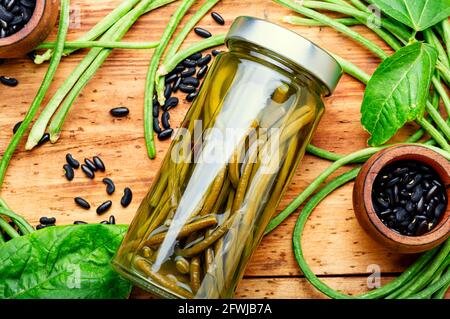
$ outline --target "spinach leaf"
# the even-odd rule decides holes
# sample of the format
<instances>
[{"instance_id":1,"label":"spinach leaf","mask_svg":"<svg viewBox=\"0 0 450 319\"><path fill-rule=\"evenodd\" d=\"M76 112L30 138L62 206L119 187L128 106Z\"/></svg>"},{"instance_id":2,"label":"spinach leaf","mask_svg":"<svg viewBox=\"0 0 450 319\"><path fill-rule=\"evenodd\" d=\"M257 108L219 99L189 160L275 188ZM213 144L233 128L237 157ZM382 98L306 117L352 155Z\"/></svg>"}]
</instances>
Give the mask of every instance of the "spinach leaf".
<instances>
[{"instance_id":1,"label":"spinach leaf","mask_svg":"<svg viewBox=\"0 0 450 319\"><path fill-rule=\"evenodd\" d=\"M367 85L361 109L362 117L361 121L366 130L372 134L368 145L377 146L385 143L407 122L412 121L423 116L430 86L431 78L435 68L437 57L437 51L428 44L416 42L399 50L393 55L380 64Z\"/></svg>"},{"instance_id":2,"label":"spinach leaf","mask_svg":"<svg viewBox=\"0 0 450 319\"><path fill-rule=\"evenodd\" d=\"M16 298L20 299L31 298L56 298L60 299L79 298L125 298L129 295L131 288L130 284L119 276L110 266L110 262L127 230L127 226L119 225L70 225L72 226L49 227L12 240L2 245L0 252L0 298Z\"/></svg>"},{"instance_id":3,"label":"spinach leaf","mask_svg":"<svg viewBox=\"0 0 450 319\"><path fill-rule=\"evenodd\" d=\"M426 29L447 18L450 14L450 0L371 0L376 5L385 13L398 21L411 27L416 31L421 31Z\"/></svg>"}]
</instances>

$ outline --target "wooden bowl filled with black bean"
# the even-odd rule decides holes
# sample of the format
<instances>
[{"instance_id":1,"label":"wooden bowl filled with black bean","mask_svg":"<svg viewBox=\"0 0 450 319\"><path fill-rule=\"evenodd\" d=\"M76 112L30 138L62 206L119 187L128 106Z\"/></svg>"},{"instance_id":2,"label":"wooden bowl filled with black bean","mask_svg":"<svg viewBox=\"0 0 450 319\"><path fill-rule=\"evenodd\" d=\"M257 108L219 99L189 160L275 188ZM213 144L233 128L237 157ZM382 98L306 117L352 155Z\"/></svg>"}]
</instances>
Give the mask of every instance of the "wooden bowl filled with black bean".
<instances>
[{"instance_id":1,"label":"wooden bowl filled with black bean","mask_svg":"<svg viewBox=\"0 0 450 319\"><path fill-rule=\"evenodd\" d=\"M374 155L362 168L356 180L353 195L353 205L357 219L370 236L387 247L401 253L416 253L425 251L437 246L448 238L450 234L450 211L448 207L448 200L450 193L450 163L440 154L422 146L401 145L385 149Z\"/></svg>"},{"instance_id":2,"label":"wooden bowl filled with black bean","mask_svg":"<svg viewBox=\"0 0 450 319\"><path fill-rule=\"evenodd\" d=\"M55 24L58 14L59 1L55 0L0 0L0 58L11 58L22 57L34 49L39 44L45 40L52 30Z\"/></svg>"}]
</instances>

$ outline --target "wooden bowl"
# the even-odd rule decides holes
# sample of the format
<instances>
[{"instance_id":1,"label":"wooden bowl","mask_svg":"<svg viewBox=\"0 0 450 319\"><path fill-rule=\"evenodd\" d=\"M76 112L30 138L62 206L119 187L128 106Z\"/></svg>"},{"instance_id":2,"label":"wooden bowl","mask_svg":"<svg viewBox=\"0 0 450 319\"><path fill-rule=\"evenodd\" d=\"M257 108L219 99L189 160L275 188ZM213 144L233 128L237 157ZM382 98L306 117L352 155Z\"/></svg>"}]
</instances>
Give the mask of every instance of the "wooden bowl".
<instances>
[{"instance_id":1,"label":"wooden bowl","mask_svg":"<svg viewBox=\"0 0 450 319\"><path fill-rule=\"evenodd\" d=\"M388 248L400 253L417 253L429 250L444 242L450 236L450 216L449 203L443 217L435 228L421 236L405 236L391 229L385 225L377 215L372 202L372 190L375 179L382 168L396 161L405 160L414 160L427 164L437 172L446 186L448 199L450 196L450 164L448 160L441 155L423 146L399 145L382 150L373 156L365 163L356 179L353 192L353 203L355 214L360 224L371 237Z\"/></svg>"},{"instance_id":2,"label":"wooden bowl","mask_svg":"<svg viewBox=\"0 0 450 319\"><path fill-rule=\"evenodd\" d=\"M45 40L52 30L54 28L58 14L59 8L59 0L37 0L35 9L33 15L30 20L21 30L14 34L5 38L0 39L0 58L15 58L24 56Z\"/></svg>"}]
</instances>

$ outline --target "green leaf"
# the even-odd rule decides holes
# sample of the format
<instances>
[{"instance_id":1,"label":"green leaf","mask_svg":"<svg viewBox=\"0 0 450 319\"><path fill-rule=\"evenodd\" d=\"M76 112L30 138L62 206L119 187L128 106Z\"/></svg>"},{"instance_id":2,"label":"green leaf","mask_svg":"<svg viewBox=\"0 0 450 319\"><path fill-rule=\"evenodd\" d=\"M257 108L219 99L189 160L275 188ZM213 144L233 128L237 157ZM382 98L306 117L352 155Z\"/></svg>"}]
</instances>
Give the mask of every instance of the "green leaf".
<instances>
[{"instance_id":1,"label":"green leaf","mask_svg":"<svg viewBox=\"0 0 450 319\"><path fill-rule=\"evenodd\" d=\"M417 42L399 50L393 55L380 64L367 85L361 109L362 117L361 121L366 130L372 135L369 141L369 145L376 146L384 144L407 122L412 121L423 116L432 76L436 65L437 53L433 47L427 44Z\"/></svg>"},{"instance_id":2,"label":"green leaf","mask_svg":"<svg viewBox=\"0 0 450 319\"><path fill-rule=\"evenodd\" d=\"M131 288L130 283L121 278L110 266L110 261L118 248L128 227L121 225L70 225L72 226L49 227L12 240L2 245L0 252L0 298L16 298L20 299L31 298L50 298L54 299L89 298L101 299L106 298L125 298L129 295Z\"/></svg>"},{"instance_id":3,"label":"green leaf","mask_svg":"<svg viewBox=\"0 0 450 319\"><path fill-rule=\"evenodd\" d=\"M374 4L380 8L385 14L390 16L400 22L407 25L417 31L422 31L434 25L448 17L450 14L450 0L372 0Z\"/></svg>"}]
</instances>

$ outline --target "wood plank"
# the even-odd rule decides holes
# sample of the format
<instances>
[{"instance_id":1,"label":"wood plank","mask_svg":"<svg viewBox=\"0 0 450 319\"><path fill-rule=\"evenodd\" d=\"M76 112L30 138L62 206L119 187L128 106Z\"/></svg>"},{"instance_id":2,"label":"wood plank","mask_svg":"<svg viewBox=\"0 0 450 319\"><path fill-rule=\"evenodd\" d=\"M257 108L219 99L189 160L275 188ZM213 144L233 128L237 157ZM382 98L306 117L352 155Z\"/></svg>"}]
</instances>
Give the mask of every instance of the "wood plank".
<instances>
[{"instance_id":1,"label":"wood plank","mask_svg":"<svg viewBox=\"0 0 450 319\"><path fill-rule=\"evenodd\" d=\"M107 199L100 177L107 176L113 178L117 185L117 192L110 198L115 202L112 211L119 223L129 223L141 200L151 184L169 144L168 142L157 142L158 156L154 161L148 160L144 147L142 108L145 76L152 50L137 51L115 50L77 100L68 118L60 141L54 145L46 145L31 152L25 152L22 143L12 162L1 194L14 209L36 225L40 216L56 216L60 225L79 220L98 222L105 218L96 215L94 211L82 211L72 203L75 196L83 196L96 206ZM319 274L364 274L369 264L379 264L384 272L402 271L412 258L390 253L367 237L354 219L351 204L351 184L331 196L315 211L306 229L303 241L307 258L312 262L313 270ZM334 95L326 99L326 113L314 137L314 144L339 153L347 153L366 146L367 135L361 127L359 109L364 86L345 75ZM46 65L36 66L26 59L8 61L0 67L0 73L19 78L21 84L15 88L1 88L0 111L0 155L2 155L12 134L11 130L14 124L23 118L46 70ZM295 221L294 215L263 241L247 270L247 276L292 276L300 273L292 254L291 235ZM329 28L286 26L326 48L354 62L368 72L372 72L379 62L370 52ZM281 17L293 13L267 0L247 2L236 0L224 0L214 9L221 13L228 23L225 27L216 25L208 15L198 25L208 28L214 34L225 32L231 21L238 15L251 15L279 22ZM98 174L96 181L88 181L79 174L72 183L66 182L61 169L66 152L71 152L80 159L100 154L108 167L107 174ZM142 18L125 38L131 41L157 41L176 5L172 4ZM74 0L72 5L81 11L81 26L70 30L69 39L75 39L88 30L102 17L118 4L120 0L96 1L94 6L91 0ZM329 163L310 156L306 156L281 204L283 208L312 181ZM50 91L52 94L82 58L83 54L74 54L63 61ZM124 210L118 203L124 186L131 186L135 195L132 205ZM123 104L131 109L130 117L123 119L111 119L108 109ZM178 126L189 105L183 102L171 115L173 125ZM283 287L289 281L275 281L280 288L275 291L268 287L252 297L261 296L271 290L274 297L283 297ZM362 27L355 28L386 49L386 45ZM183 46L190 45L199 39L192 33ZM254 287L260 279L247 279L249 287ZM303 285L301 280L294 279L295 287ZM350 279L347 287L358 289ZM305 291L295 296L309 296ZM196 10L197 6L190 10L190 16ZM293 291L285 294L294 296Z\"/></svg>"}]
</instances>

